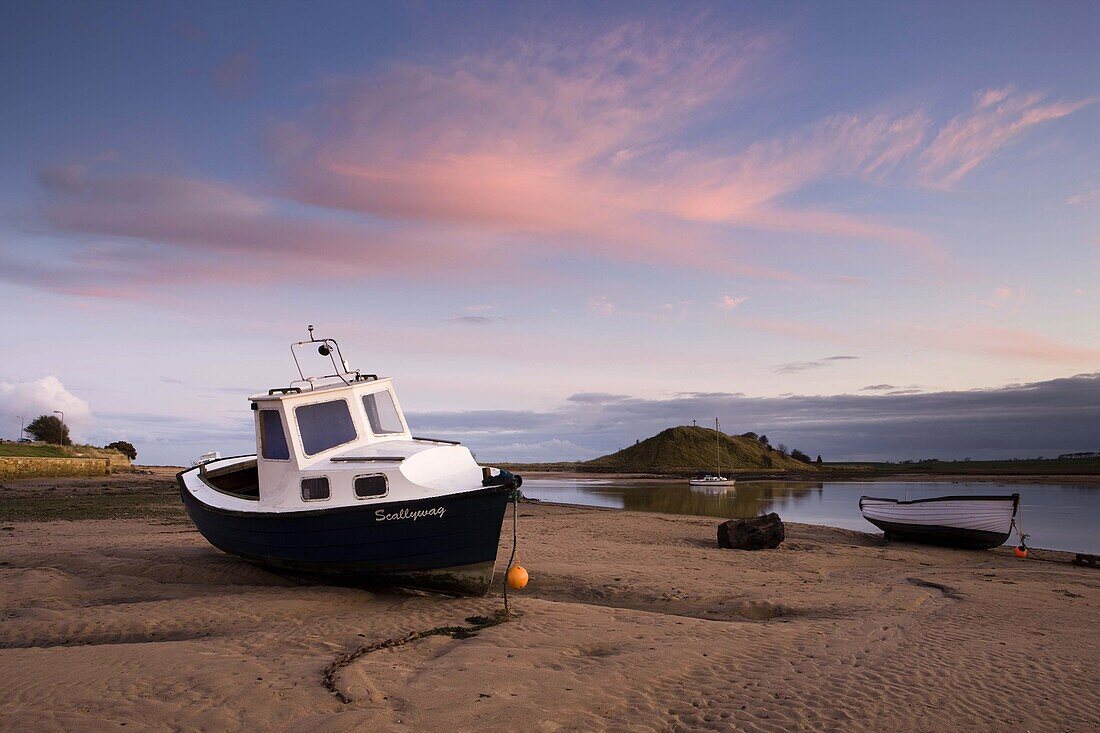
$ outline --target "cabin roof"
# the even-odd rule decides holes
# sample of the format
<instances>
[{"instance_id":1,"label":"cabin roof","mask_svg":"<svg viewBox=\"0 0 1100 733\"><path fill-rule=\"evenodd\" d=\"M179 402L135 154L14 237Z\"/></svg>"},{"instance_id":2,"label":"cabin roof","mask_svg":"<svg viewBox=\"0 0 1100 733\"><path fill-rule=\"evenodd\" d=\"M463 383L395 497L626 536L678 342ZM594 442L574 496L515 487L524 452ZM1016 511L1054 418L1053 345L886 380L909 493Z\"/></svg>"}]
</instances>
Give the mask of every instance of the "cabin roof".
<instances>
[{"instance_id":1,"label":"cabin roof","mask_svg":"<svg viewBox=\"0 0 1100 733\"><path fill-rule=\"evenodd\" d=\"M360 390L365 387L387 387L392 384L392 377L376 377L369 379L347 383L341 380L321 383L312 383L307 380L295 382L288 388L276 388L266 393L258 393L250 396L249 400L253 402L282 402L288 400L297 400L319 394L330 394L334 396L342 392L349 392Z\"/></svg>"}]
</instances>

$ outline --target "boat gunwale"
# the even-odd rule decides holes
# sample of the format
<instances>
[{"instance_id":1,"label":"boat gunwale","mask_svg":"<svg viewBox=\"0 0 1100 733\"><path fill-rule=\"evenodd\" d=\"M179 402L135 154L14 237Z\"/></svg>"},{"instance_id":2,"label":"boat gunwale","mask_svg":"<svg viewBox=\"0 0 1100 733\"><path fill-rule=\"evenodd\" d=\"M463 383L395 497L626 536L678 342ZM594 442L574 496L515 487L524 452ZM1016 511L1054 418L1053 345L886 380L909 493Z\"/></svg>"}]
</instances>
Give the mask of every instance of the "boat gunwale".
<instances>
[{"instance_id":1,"label":"boat gunwale","mask_svg":"<svg viewBox=\"0 0 1100 733\"><path fill-rule=\"evenodd\" d=\"M258 485L256 496L230 491L217 486L208 480L208 476L219 476L228 474L238 470L246 470L258 466L259 454L252 453L218 458L186 468L176 474L177 481L181 488L181 492L185 487L184 474L194 472L201 483L208 488L225 496L255 502L259 501ZM212 472L207 469L208 464L223 463L229 461L237 461L237 463L216 468ZM243 461L239 459L251 459L251 461Z\"/></svg>"},{"instance_id":2,"label":"boat gunwale","mask_svg":"<svg viewBox=\"0 0 1100 733\"><path fill-rule=\"evenodd\" d=\"M861 496L859 502L859 507L862 512L864 501L876 501L899 505L906 505L944 501L1000 501L1013 500L1013 515L1018 510L1020 499L1020 493L1014 493L1010 495L956 495L911 499L898 499L885 497Z\"/></svg>"},{"instance_id":3,"label":"boat gunwale","mask_svg":"<svg viewBox=\"0 0 1100 733\"><path fill-rule=\"evenodd\" d=\"M435 496L421 497L384 502L360 503L352 505L329 506L315 509L284 511L263 511L230 509L214 506L204 501L188 489L183 476L194 468L179 472L176 477L182 500L186 501L188 497L199 504L203 509L214 513L242 517L255 517L260 516L276 518L292 518L326 514L334 514L376 509L393 504L405 504L436 501L443 498L454 497L470 497L510 492L512 488L505 485L498 485L448 493ZM221 493L232 496L226 492L215 489Z\"/></svg>"}]
</instances>

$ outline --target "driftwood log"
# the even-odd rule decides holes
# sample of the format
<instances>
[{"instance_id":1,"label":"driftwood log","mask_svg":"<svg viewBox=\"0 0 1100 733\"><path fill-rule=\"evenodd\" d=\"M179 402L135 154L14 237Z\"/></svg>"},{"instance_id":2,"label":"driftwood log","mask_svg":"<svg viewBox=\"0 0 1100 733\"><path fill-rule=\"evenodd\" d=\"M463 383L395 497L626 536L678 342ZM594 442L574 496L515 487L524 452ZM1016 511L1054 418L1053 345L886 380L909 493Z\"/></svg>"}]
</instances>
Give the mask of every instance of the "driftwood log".
<instances>
[{"instance_id":1,"label":"driftwood log","mask_svg":"<svg viewBox=\"0 0 1100 733\"><path fill-rule=\"evenodd\" d=\"M718 544L720 548L752 550L777 548L784 540L785 536L784 526L779 514L773 513L749 519L731 519L719 525L717 529Z\"/></svg>"}]
</instances>

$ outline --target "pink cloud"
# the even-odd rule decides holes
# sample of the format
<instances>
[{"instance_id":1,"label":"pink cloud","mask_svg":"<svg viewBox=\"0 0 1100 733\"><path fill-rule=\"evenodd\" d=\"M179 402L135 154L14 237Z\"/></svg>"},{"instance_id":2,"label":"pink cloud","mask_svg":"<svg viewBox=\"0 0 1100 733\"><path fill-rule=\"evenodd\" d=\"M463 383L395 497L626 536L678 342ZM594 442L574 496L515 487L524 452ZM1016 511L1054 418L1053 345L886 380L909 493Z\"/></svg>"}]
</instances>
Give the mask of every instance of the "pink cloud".
<instances>
[{"instance_id":1,"label":"pink cloud","mask_svg":"<svg viewBox=\"0 0 1100 733\"><path fill-rule=\"evenodd\" d=\"M728 322L736 327L773 335L790 337L796 340L856 345L865 340L851 330L842 331L823 325L785 319L752 317L738 317L730 316Z\"/></svg>"},{"instance_id":2,"label":"pink cloud","mask_svg":"<svg viewBox=\"0 0 1100 733\"><path fill-rule=\"evenodd\" d=\"M894 342L907 349L915 346L940 351L948 351L990 357L1093 368L1100 360L1100 348L1070 344L1045 335L1025 330L980 325L960 326L909 326L897 324L889 328L875 327L867 329L851 328L840 330L817 324L780 319L729 317L729 324L757 332L787 337L798 342L822 342L838 345L875 348Z\"/></svg>"},{"instance_id":3,"label":"pink cloud","mask_svg":"<svg viewBox=\"0 0 1100 733\"><path fill-rule=\"evenodd\" d=\"M173 25L172 30L180 37L186 40L196 43L200 43L204 42L208 39L208 35L202 27L189 21L184 20Z\"/></svg>"},{"instance_id":4,"label":"pink cloud","mask_svg":"<svg viewBox=\"0 0 1100 733\"><path fill-rule=\"evenodd\" d=\"M226 96L233 97L244 97L254 93L257 82L258 61L254 53L249 50L240 50L224 56L210 71L210 78L215 90Z\"/></svg>"},{"instance_id":5,"label":"pink cloud","mask_svg":"<svg viewBox=\"0 0 1100 733\"><path fill-rule=\"evenodd\" d=\"M786 137L747 144L737 140L685 148L678 137L687 122L710 105L751 93L776 44L771 37L716 38L701 29L662 32L637 24L567 43L519 44L435 67L407 66L329 86L325 102L308 118L275 126L271 145L287 165L289 196L306 203L414 222L442 223L511 234L559 237L554 245L647 262L665 261L673 252L681 263L759 276L790 278L750 263L729 232L717 233L712 225L817 234L883 243L939 257L934 245L919 233L849 214L783 205L782 198L819 179L851 176L879 180L917 150L929 124L922 114L836 116Z\"/></svg>"},{"instance_id":6,"label":"pink cloud","mask_svg":"<svg viewBox=\"0 0 1100 733\"><path fill-rule=\"evenodd\" d=\"M412 233L329 217L290 215L277 200L263 198L219 182L162 176L92 177L82 166L69 166L44 172L40 180L49 198L40 207L41 216L57 230L81 235L70 240L68 256L39 258L32 264L15 253L6 277L22 283L37 283L55 290L101 297L131 297L147 286L179 283L184 273L191 279L246 284L301 277L303 273L340 279L398 273L412 277L483 265L492 252L492 243L480 238L476 246L461 235L420 229Z\"/></svg>"},{"instance_id":7,"label":"pink cloud","mask_svg":"<svg viewBox=\"0 0 1100 733\"><path fill-rule=\"evenodd\" d=\"M601 317L611 317L615 312L615 304L606 296L592 296L588 301L585 309L588 314Z\"/></svg>"},{"instance_id":8,"label":"pink cloud","mask_svg":"<svg viewBox=\"0 0 1100 733\"><path fill-rule=\"evenodd\" d=\"M1100 210L1100 188L1071 196L1065 202L1070 205Z\"/></svg>"},{"instance_id":9,"label":"pink cloud","mask_svg":"<svg viewBox=\"0 0 1100 733\"><path fill-rule=\"evenodd\" d=\"M932 348L985 356L992 356L1050 363L1061 365L1072 364L1092 367L1100 362L1100 348L1086 347L1065 343L1041 334L1023 330L984 326L971 326L955 328L936 328L919 326L911 329L912 340Z\"/></svg>"},{"instance_id":10,"label":"pink cloud","mask_svg":"<svg viewBox=\"0 0 1100 733\"><path fill-rule=\"evenodd\" d=\"M273 134L273 147L287 159L289 195L305 203L419 223L447 223L481 231L555 238L553 246L649 262L666 259L670 250L679 251L684 262L767 276L768 270L739 260L731 248L664 215L662 200L666 195L645 171L668 157L669 138L702 106L745 94L751 85L745 69L755 68L770 51L769 38L716 38L700 29L665 34L636 23L578 41L515 45L435 67L407 66L339 85L311 121L278 125Z\"/></svg>"},{"instance_id":11,"label":"pink cloud","mask_svg":"<svg viewBox=\"0 0 1100 733\"><path fill-rule=\"evenodd\" d=\"M718 307L724 310L732 310L737 308L748 300L748 296L735 296L725 295L719 300Z\"/></svg>"},{"instance_id":12,"label":"pink cloud","mask_svg":"<svg viewBox=\"0 0 1100 733\"><path fill-rule=\"evenodd\" d=\"M838 116L821 121L787 137L754 143L741 153L723 157L700 153L680 159L674 173L661 176L670 183L654 199L668 203L672 213L685 220L727 224L770 231L807 233L879 242L907 249L934 260L943 260L944 254L930 238L920 233L859 216L810 207L797 208L783 204L783 198L816 181L849 177L877 181L890 174L917 150L924 138L928 120L919 112L906 115Z\"/></svg>"},{"instance_id":13,"label":"pink cloud","mask_svg":"<svg viewBox=\"0 0 1100 733\"><path fill-rule=\"evenodd\" d=\"M920 162L921 181L927 186L948 189L999 150L1030 127L1040 123L1064 117L1091 104L1094 100L1088 99L1069 102L1045 102L1043 95L1035 93L1023 94L1009 88L988 90L977 95L973 109L955 117L944 126L921 155Z\"/></svg>"},{"instance_id":14,"label":"pink cloud","mask_svg":"<svg viewBox=\"0 0 1100 733\"><path fill-rule=\"evenodd\" d=\"M1023 290L1006 286L1001 286L996 288L990 296L986 297L970 296L969 300L994 310L1003 311L1013 315L1019 311L1025 299Z\"/></svg>"},{"instance_id":15,"label":"pink cloud","mask_svg":"<svg viewBox=\"0 0 1100 733\"><path fill-rule=\"evenodd\" d=\"M681 301L673 303L671 302L661 304L657 309L656 317L650 317L654 320L665 323L681 323L687 320L689 313L690 306L694 305L694 301Z\"/></svg>"},{"instance_id":16,"label":"pink cloud","mask_svg":"<svg viewBox=\"0 0 1100 733\"><path fill-rule=\"evenodd\" d=\"M398 65L382 72L326 82L315 109L271 126L268 142L278 166L277 198L211 180L167 175L94 176L78 165L44 172L41 214L55 229L73 235L68 260L37 264L38 280L67 284L67 265L97 275L74 286L98 294L173 280L180 262L215 279L249 282L294 277L310 262L312 271L339 277L398 272L411 275L473 270L486 261L534 262L555 254L794 282L804 280L747 242L748 230L799 234L900 251L923 263L941 264L948 258L933 238L881 218L797 201L797 194L819 182L850 178L873 186L905 175L953 182L1026 127L1068 114L1086 102L1045 104L1041 97L998 88L976 95L973 109L936 131L923 110L837 115L761 140L684 138L685 127L759 91L768 83L769 65L781 44L773 35L714 33L700 20L673 28L636 23L556 40L522 41L432 65ZM224 92L241 93L253 82L256 59L244 50L224 58L211 76ZM33 280L35 268L24 263L22 271Z\"/></svg>"},{"instance_id":17,"label":"pink cloud","mask_svg":"<svg viewBox=\"0 0 1100 733\"><path fill-rule=\"evenodd\" d=\"M869 116L843 115L827 118L786 136L759 141L732 155L715 156L712 151L699 151L690 155L682 154L673 167L676 177L675 188L685 190L685 194L675 198L680 214L687 218L709 221L733 220L774 204L776 200L813 182L827 178L856 177L876 179L887 174L916 150L923 139L928 123L921 113L900 116L880 115Z\"/></svg>"}]
</instances>

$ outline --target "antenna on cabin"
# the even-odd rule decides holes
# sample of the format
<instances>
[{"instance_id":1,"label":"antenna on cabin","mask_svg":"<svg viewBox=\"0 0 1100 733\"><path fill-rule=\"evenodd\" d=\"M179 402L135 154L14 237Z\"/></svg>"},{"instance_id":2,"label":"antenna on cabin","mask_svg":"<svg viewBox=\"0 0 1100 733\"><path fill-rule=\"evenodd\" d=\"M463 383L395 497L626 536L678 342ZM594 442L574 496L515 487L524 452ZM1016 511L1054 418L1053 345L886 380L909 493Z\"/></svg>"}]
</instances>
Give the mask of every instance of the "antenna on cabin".
<instances>
[{"instance_id":1,"label":"antenna on cabin","mask_svg":"<svg viewBox=\"0 0 1100 733\"><path fill-rule=\"evenodd\" d=\"M317 351L320 356L329 358L333 367L333 373L321 378L336 377L341 379L346 384L350 384L346 376L353 376L354 382L360 380L358 370L352 375L347 362L342 356L339 345L334 339L323 338L317 339L314 334L315 328L313 324L308 324L307 328L309 335L309 340L296 342L291 345L291 351L302 381L312 381L305 377L298 359L296 348L309 344L319 344Z\"/></svg>"},{"instance_id":2,"label":"antenna on cabin","mask_svg":"<svg viewBox=\"0 0 1100 733\"><path fill-rule=\"evenodd\" d=\"M314 337L314 324L310 324L307 326L310 338L309 343L315 343L319 341L322 343L318 348L318 353L322 356L328 356L332 353L332 349L328 344L328 339L321 339L319 340ZM344 363L344 370L347 371L346 360Z\"/></svg>"},{"instance_id":3,"label":"antenna on cabin","mask_svg":"<svg viewBox=\"0 0 1100 733\"><path fill-rule=\"evenodd\" d=\"M310 336L309 341L300 341L292 343L290 347L293 359L298 371L300 380L291 383L292 387L298 381L308 383L310 391L315 388L315 382L317 378L305 376L298 356L298 349L307 345L318 344L318 354L329 359L333 368L333 373L322 376L318 379L339 378L346 386L356 382L377 380L378 376L374 374L363 374L357 369L352 371L347 360L343 358L339 344L335 339L314 337L314 324L309 324L307 328Z\"/></svg>"}]
</instances>

